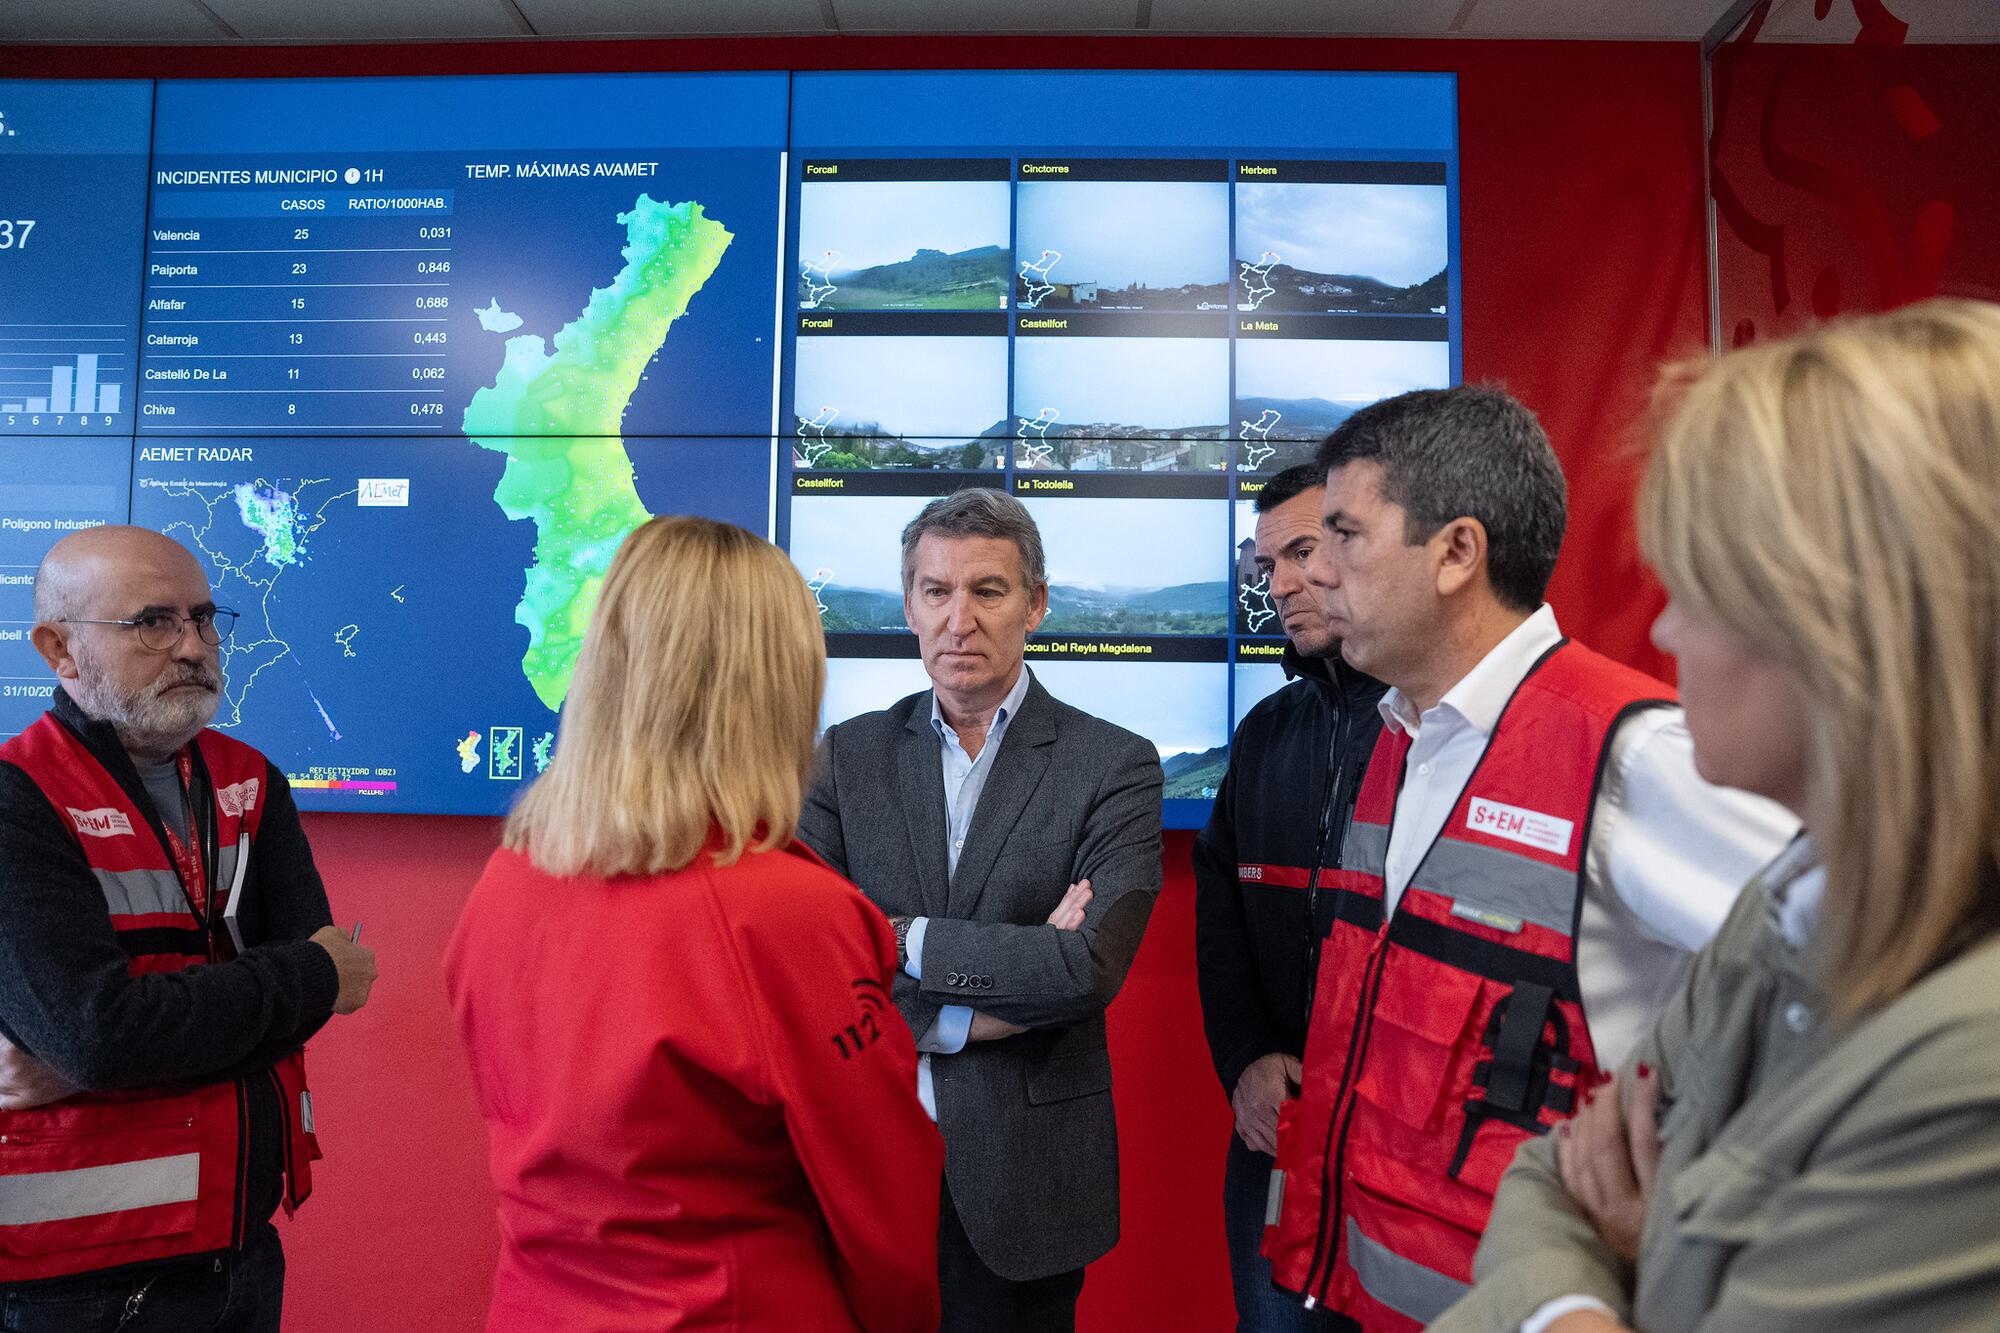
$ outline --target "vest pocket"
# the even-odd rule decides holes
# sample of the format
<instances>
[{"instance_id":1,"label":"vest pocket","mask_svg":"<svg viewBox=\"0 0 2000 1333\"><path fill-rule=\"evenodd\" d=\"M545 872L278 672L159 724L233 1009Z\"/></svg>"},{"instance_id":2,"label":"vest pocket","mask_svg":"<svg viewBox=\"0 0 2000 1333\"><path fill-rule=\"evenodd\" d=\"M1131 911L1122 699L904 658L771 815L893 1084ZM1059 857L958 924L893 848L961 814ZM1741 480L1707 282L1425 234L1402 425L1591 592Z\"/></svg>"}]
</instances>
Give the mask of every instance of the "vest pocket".
<instances>
[{"instance_id":1,"label":"vest pocket","mask_svg":"<svg viewBox=\"0 0 2000 1333\"><path fill-rule=\"evenodd\" d=\"M196 1227L201 1168L195 1098L175 1098L146 1108L146 1122L107 1128L83 1128L75 1112L88 1110L101 1117L127 1107L98 1104L61 1107L60 1113L27 1120L34 1112L11 1117L0 1135L0 1255L22 1258L165 1237L192 1231Z\"/></svg>"},{"instance_id":2,"label":"vest pocket","mask_svg":"<svg viewBox=\"0 0 2000 1333\"><path fill-rule=\"evenodd\" d=\"M1486 983L1479 977L1459 969L1433 965L1419 955L1404 953L1390 960L1373 1009L1373 1028L1363 1069L1356 1086L1357 1094L1399 1121L1418 1130L1435 1131L1444 1126L1456 1083L1469 1081L1471 1038L1466 1035Z\"/></svg>"}]
</instances>

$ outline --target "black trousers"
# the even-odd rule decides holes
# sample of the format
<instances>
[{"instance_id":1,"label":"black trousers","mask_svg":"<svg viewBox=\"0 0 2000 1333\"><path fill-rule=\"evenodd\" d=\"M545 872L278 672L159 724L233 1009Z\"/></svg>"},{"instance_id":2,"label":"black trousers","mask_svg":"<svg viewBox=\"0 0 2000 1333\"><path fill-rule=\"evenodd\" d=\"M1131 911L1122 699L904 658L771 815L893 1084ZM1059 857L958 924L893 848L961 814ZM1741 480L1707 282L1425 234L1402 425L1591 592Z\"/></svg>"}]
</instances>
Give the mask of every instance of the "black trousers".
<instances>
[{"instance_id":1,"label":"black trousers","mask_svg":"<svg viewBox=\"0 0 2000 1333\"><path fill-rule=\"evenodd\" d=\"M947 1182L942 1191L939 1242L939 1268L943 1314L939 1333L1075 1333L1075 1307L1083 1286L1085 1270L1080 1269L1019 1283L995 1274L977 1255L964 1229Z\"/></svg>"},{"instance_id":2,"label":"black trousers","mask_svg":"<svg viewBox=\"0 0 2000 1333\"><path fill-rule=\"evenodd\" d=\"M252 1229L241 1252L224 1257L185 1260L117 1277L94 1277L87 1274L0 1290L0 1329L7 1333L189 1333L279 1333L285 1262L276 1231L267 1223Z\"/></svg>"}]
</instances>

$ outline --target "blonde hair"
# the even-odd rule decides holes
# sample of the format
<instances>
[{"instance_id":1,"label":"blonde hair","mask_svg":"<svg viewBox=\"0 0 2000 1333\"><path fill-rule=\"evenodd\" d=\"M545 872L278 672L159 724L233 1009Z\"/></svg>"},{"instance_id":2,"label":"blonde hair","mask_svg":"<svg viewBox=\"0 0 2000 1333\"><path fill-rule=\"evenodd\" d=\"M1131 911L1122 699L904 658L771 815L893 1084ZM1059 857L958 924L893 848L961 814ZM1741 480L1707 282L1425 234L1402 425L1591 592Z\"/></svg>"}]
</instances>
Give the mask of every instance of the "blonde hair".
<instances>
[{"instance_id":1,"label":"blonde hair","mask_svg":"<svg viewBox=\"0 0 2000 1333\"><path fill-rule=\"evenodd\" d=\"M1829 876L1816 938L1827 987L1847 1017L1886 1003L2000 922L2000 383L2000 306L1942 299L1881 315L1833 323L1782 342L1740 350L1671 386L1679 403L1650 460L1639 498L1640 546L1677 600L1728 628L1803 681L1810 727L1806 820Z\"/></svg>"},{"instance_id":2,"label":"blonde hair","mask_svg":"<svg viewBox=\"0 0 2000 1333\"><path fill-rule=\"evenodd\" d=\"M648 875L686 867L716 834L715 863L730 864L746 850L765 851L791 841L809 774L826 667L816 602L787 557L772 544L738 527L695 517L660 517L632 532L609 565L576 666L552 764L525 794L507 824L503 841L549 875Z\"/></svg>"}]
</instances>

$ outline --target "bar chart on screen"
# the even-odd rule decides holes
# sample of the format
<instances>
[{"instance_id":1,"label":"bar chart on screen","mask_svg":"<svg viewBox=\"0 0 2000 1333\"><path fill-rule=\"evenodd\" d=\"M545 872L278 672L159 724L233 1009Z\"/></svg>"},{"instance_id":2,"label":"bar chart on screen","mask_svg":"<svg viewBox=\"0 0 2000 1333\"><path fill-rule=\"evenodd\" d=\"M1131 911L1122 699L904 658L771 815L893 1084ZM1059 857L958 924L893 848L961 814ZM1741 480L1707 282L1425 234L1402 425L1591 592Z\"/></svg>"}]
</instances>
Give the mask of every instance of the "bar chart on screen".
<instances>
[{"instance_id":1,"label":"bar chart on screen","mask_svg":"<svg viewBox=\"0 0 2000 1333\"><path fill-rule=\"evenodd\" d=\"M44 433L72 428L120 429L129 410L132 332L129 325L65 324L0 324L0 428L12 433Z\"/></svg>"},{"instance_id":2,"label":"bar chart on screen","mask_svg":"<svg viewBox=\"0 0 2000 1333\"><path fill-rule=\"evenodd\" d=\"M131 436L134 419L152 88L144 81L0 81L0 308L0 438L94 435Z\"/></svg>"}]
</instances>

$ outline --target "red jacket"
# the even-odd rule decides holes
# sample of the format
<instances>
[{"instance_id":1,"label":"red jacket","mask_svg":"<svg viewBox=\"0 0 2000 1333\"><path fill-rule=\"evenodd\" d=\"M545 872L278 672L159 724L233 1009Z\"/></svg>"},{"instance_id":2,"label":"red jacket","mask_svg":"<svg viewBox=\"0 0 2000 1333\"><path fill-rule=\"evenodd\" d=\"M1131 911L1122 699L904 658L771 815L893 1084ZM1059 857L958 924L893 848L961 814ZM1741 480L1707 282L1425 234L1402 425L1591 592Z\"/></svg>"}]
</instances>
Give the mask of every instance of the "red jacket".
<instances>
[{"instance_id":1,"label":"red jacket","mask_svg":"<svg viewBox=\"0 0 2000 1333\"><path fill-rule=\"evenodd\" d=\"M889 924L857 891L805 851L750 854L721 869L701 857L687 869L650 878L555 879L501 850L473 889L446 953L446 983L488 1128L502 1242L488 1329L545 1333L723 1329L891 1333L935 1330L940 1313L935 1259L943 1143L917 1100L915 1042L888 999L897 954Z\"/></svg>"}]
</instances>

